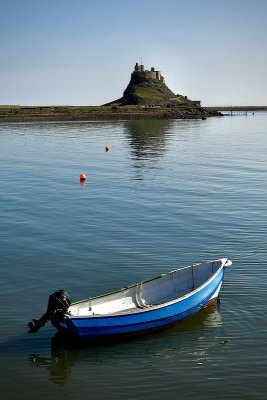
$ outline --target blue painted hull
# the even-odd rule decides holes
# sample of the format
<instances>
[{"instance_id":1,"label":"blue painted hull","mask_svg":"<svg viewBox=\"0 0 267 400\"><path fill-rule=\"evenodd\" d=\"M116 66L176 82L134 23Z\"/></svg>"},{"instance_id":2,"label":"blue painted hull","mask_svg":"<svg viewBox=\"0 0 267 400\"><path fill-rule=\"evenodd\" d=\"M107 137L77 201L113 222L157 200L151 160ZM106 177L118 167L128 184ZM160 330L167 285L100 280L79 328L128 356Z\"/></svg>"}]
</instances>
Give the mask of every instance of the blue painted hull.
<instances>
[{"instance_id":1,"label":"blue painted hull","mask_svg":"<svg viewBox=\"0 0 267 400\"><path fill-rule=\"evenodd\" d=\"M221 267L214 276L212 280L210 280L204 285L190 294L175 301L150 308L140 310L136 312L110 315L105 315L82 317L65 317L64 322L60 322L57 318L53 318L51 322L57 329L66 331L70 333L75 334L85 339L107 338L109 337L130 335L153 330L162 329L176 323L201 309L217 296L219 289L224 277L224 267Z\"/></svg>"}]
</instances>

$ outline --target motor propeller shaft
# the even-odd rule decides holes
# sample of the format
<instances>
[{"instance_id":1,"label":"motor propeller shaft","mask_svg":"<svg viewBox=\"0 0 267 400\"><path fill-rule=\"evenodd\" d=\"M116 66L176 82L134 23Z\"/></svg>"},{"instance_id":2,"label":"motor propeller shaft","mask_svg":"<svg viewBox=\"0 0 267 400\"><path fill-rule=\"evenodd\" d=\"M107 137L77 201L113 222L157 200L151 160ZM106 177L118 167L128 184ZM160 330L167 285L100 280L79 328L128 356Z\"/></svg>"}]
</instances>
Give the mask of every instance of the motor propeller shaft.
<instances>
[{"instance_id":1,"label":"motor propeller shaft","mask_svg":"<svg viewBox=\"0 0 267 400\"><path fill-rule=\"evenodd\" d=\"M61 289L53 293L49 298L47 309L44 315L39 319L34 319L27 324L29 328L28 333L35 333L56 315L58 318L63 318L71 304L71 300L68 294L65 290Z\"/></svg>"}]
</instances>

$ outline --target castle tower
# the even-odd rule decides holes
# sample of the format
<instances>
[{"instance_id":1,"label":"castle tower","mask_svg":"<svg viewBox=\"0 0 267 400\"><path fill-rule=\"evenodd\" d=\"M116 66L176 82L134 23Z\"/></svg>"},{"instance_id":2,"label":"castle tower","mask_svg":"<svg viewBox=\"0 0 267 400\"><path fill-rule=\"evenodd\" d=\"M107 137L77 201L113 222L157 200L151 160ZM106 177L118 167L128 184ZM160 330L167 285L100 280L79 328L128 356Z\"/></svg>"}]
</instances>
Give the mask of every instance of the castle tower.
<instances>
[{"instance_id":1,"label":"castle tower","mask_svg":"<svg viewBox=\"0 0 267 400\"><path fill-rule=\"evenodd\" d=\"M157 80L161 80L161 71L156 71L156 78Z\"/></svg>"},{"instance_id":2,"label":"castle tower","mask_svg":"<svg viewBox=\"0 0 267 400\"><path fill-rule=\"evenodd\" d=\"M141 72L141 67L137 62L135 65L135 72Z\"/></svg>"},{"instance_id":3,"label":"castle tower","mask_svg":"<svg viewBox=\"0 0 267 400\"><path fill-rule=\"evenodd\" d=\"M150 75L152 79L156 79L156 75L155 68L153 67L151 67Z\"/></svg>"}]
</instances>

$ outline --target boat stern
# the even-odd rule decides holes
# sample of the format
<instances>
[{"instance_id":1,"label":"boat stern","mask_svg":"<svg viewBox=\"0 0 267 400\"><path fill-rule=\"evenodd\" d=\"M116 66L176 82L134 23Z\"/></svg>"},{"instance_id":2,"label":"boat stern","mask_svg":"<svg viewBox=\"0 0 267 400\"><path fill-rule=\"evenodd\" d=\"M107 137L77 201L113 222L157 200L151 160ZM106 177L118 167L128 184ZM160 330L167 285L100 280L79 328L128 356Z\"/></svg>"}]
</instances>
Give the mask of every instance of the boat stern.
<instances>
[{"instance_id":1,"label":"boat stern","mask_svg":"<svg viewBox=\"0 0 267 400\"><path fill-rule=\"evenodd\" d=\"M51 324L60 331L62 331L77 335L79 335L78 331L76 327L73 323L71 319L66 315L64 318L53 317L51 320Z\"/></svg>"}]
</instances>

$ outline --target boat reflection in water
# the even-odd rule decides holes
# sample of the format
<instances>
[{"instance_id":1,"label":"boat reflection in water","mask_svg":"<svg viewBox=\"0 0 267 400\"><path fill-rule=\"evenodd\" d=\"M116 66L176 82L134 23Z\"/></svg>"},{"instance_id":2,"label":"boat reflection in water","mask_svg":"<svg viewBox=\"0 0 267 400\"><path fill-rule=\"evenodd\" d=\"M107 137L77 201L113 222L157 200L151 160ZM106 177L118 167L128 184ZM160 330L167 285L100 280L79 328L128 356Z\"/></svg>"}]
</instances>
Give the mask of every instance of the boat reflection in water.
<instances>
[{"instance_id":1,"label":"boat reflection in water","mask_svg":"<svg viewBox=\"0 0 267 400\"><path fill-rule=\"evenodd\" d=\"M136 363L137 365L145 360L151 364L157 363L159 358L168 358L169 363L171 357L176 362L182 357L193 358L197 368L201 357L202 360L209 359L211 353L215 347L226 343L225 339L221 336L222 330L222 318L217 306L214 305L187 318L176 326L160 332L118 341L112 341L101 343L94 343L70 336L58 331L51 341L51 357L43 357L38 354L30 354L28 360L31 366L45 368L50 374L50 380L54 383L65 387L72 379L72 367L82 368L86 367L86 371L90 371L91 379L93 379L93 374L108 365L108 369L122 363ZM202 341L201 348L199 348L200 341Z\"/></svg>"}]
</instances>

